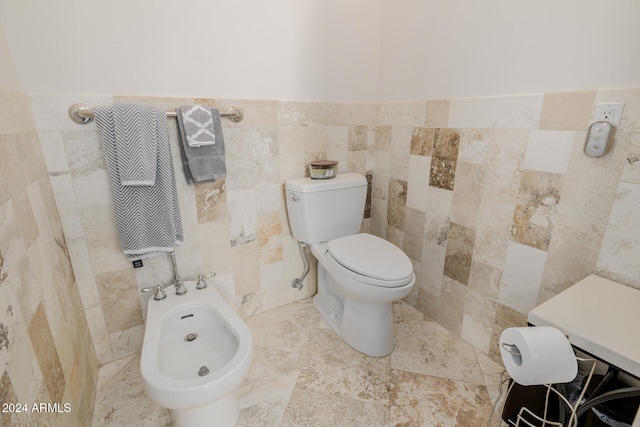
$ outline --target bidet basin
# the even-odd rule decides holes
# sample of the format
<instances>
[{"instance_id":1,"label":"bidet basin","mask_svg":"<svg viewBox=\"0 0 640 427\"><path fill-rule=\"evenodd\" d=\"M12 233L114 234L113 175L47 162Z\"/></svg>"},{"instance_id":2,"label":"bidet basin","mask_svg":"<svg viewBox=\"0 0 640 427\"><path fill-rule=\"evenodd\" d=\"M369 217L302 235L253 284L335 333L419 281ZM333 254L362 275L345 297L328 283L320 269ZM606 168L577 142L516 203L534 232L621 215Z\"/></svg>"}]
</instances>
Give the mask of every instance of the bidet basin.
<instances>
[{"instance_id":1,"label":"bidet basin","mask_svg":"<svg viewBox=\"0 0 640 427\"><path fill-rule=\"evenodd\" d=\"M195 409L212 404L234 393L248 372L252 355L252 336L247 326L212 286L197 290L195 282L185 282L188 292L184 295L167 294L166 298L160 301L149 299L140 368L146 392L153 401L176 412Z\"/></svg>"}]
</instances>

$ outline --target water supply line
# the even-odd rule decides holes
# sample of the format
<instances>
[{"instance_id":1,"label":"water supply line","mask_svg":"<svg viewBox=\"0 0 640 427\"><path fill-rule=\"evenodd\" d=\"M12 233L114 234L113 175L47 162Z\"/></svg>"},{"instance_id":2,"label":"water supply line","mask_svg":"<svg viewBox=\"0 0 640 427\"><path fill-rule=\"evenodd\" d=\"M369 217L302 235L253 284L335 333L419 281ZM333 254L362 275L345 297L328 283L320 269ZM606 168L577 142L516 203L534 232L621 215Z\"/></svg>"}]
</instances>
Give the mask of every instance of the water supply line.
<instances>
[{"instance_id":1,"label":"water supply line","mask_svg":"<svg viewBox=\"0 0 640 427\"><path fill-rule=\"evenodd\" d=\"M304 270L300 278L294 278L291 283L291 286L299 290L301 290L304 286L303 282L310 270L309 256L308 255L309 247L306 243L298 242L303 260L304 266Z\"/></svg>"}]
</instances>

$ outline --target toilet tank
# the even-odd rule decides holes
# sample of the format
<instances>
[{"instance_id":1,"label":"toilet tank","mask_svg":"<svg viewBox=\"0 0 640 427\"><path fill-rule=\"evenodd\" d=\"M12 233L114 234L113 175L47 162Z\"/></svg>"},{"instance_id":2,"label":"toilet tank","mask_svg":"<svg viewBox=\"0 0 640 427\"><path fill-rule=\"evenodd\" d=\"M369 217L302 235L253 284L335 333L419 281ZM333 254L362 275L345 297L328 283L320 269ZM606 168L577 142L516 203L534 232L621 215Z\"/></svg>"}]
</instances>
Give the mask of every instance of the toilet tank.
<instances>
[{"instance_id":1,"label":"toilet tank","mask_svg":"<svg viewBox=\"0 0 640 427\"><path fill-rule=\"evenodd\" d=\"M288 217L293 237L298 241L310 244L324 242L340 237L358 233L362 222L367 190L367 179L360 174L340 174L332 179L317 179L305 178L286 181L285 187Z\"/></svg>"}]
</instances>

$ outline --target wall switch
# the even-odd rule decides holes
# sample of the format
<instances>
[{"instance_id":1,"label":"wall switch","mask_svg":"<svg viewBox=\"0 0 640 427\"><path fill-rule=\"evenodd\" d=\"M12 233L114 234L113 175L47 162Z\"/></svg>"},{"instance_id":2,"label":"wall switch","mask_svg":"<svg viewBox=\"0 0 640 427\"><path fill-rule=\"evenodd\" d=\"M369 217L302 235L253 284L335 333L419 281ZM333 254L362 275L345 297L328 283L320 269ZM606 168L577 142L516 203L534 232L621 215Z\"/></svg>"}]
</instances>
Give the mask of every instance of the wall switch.
<instances>
[{"instance_id":1,"label":"wall switch","mask_svg":"<svg viewBox=\"0 0 640 427\"><path fill-rule=\"evenodd\" d=\"M596 104L595 108L595 112L591 122L606 121L612 123L618 128L620 127L621 119L624 106L624 102L616 102L614 103L600 103Z\"/></svg>"}]
</instances>

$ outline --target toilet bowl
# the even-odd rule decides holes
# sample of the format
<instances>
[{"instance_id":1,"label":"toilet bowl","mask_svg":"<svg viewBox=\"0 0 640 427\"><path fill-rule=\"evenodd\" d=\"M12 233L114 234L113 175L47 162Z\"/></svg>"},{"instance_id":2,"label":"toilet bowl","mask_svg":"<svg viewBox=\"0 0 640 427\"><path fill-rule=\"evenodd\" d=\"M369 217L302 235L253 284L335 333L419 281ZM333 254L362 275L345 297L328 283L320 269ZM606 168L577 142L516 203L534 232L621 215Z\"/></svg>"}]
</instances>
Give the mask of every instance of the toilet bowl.
<instances>
[{"instance_id":1,"label":"toilet bowl","mask_svg":"<svg viewBox=\"0 0 640 427\"><path fill-rule=\"evenodd\" d=\"M412 264L408 256L392 243L373 235L360 232L366 196L367 182L361 174L341 174L330 180L297 179L286 182L287 208L292 235L298 241L307 244L318 261L318 291L312 301L321 315L346 343L365 354L378 357L388 355L394 349L392 302L402 298L409 294L415 282L415 277Z\"/></svg>"},{"instance_id":2,"label":"toilet bowl","mask_svg":"<svg viewBox=\"0 0 640 427\"><path fill-rule=\"evenodd\" d=\"M247 326L237 315L214 288L197 289L194 282L184 282L189 292L180 296L168 291L165 299L159 301L149 298L145 330L140 365L141 374L146 392L155 403L171 410L173 425L177 427L190 426L235 426L239 412L236 391L248 372L252 356L252 336Z\"/></svg>"},{"instance_id":3,"label":"toilet bowl","mask_svg":"<svg viewBox=\"0 0 640 427\"><path fill-rule=\"evenodd\" d=\"M360 233L324 243L311 245L311 251L318 260L318 292L313 299L314 305L322 316L344 341L356 349L368 355L379 357L388 355L394 348L392 302L406 297L414 286L415 278L411 263L406 255L391 243L370 234Z\"/></svg>"}]
</instances>

